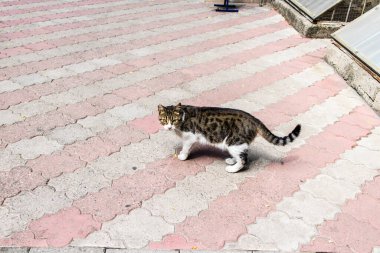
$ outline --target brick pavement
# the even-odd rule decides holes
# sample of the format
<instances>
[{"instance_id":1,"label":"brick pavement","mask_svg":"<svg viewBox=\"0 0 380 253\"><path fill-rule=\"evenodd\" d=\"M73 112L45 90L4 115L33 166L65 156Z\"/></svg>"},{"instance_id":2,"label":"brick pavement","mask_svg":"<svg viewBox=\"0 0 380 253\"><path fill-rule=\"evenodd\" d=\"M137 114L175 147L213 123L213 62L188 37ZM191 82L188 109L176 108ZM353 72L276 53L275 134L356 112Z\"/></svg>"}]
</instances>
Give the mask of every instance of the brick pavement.
<instances>
[{"instance_id":1,"label":"brick pavement","mask_svg":"<svg viewBox=\"0 0 380 253\"><path fill-rule=\"evenodd\" d=\"M81 247L85 252L90 247L139 249L171 249L302 251L375 252L380 248L380 225L377 218L380 208L380 158L380 119L323 59L328 40L311 40L302 37L268 6L245 5L238 14L215 13L210 4L191 0L123 1L76 0L56 1L21 1L7 0L0 3L0 247ZM199 105L223 106L242 109L257 116L278 134L285 134L297 123L303 124L302 136L287 147L275 147L258 138L250 148L248 169L235 174L224 172L224 153L204 147L197 147L188 161L182 162L173 156L181 141L172 133L164 131L157 122L156 104L173 104L178 102Z\"/></svg>"}]
</instances>

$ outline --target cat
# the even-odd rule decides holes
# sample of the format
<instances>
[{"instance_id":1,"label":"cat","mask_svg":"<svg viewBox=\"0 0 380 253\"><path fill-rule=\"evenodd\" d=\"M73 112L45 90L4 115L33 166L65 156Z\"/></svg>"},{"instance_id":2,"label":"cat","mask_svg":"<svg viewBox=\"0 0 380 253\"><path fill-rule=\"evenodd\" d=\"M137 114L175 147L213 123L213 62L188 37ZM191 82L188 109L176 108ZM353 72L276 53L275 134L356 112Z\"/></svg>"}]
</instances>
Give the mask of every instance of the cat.
<instances>
[{"instance_id":1,"label":"cat","mask_svg":"<svg viewBox=\"0 0 380 253\"><path fill-rule=\"evenodd\" d=\"M261 135L267 141L275 145L285 145L292 141L299 136L302 126L298 124L290 134L284 137L279 137L273 134L261 121L250 114L240 110L226 108L212 107L199 107L187 105L180 104L168 106L158 105L159 120L164 129L169 130L173 130L182 137L183 144L182 149L178 155L178 159L183 160L187 159L191 148L194 143L209 144L223 150L227 150L231 156L224 161L228 164L226 171L232 173L239 172L247 163L247 158L248 146L255 138L257 134Z\"/></svg>"}]
</instances>

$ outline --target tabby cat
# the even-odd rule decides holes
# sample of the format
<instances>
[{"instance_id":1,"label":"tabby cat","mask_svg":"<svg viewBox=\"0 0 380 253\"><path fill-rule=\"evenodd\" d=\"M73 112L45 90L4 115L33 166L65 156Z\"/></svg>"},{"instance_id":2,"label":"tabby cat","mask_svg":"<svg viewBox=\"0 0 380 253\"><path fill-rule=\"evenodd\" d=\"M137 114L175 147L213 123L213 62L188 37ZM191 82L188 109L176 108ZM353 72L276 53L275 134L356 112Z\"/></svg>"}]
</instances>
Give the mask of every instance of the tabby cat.
<instances>
[{"instance_id":1,"label":"tabby cat","mask_svg":"<svg viewBox=\"0 0 380 253\"><path fill-rule=\"evenodd\" d=\"M270 143L277 145L285 145L299 136L301 126L297 125L291 133L285 137L279 137L275 135L259 120L248 113L240 110L214 107L198 107L179 104L175 106L158 106L159 120L166 130L175 130L182 138L183 142L183 146L178 158L181 160L186 160L193 144L197 142L204 144L210 144L223 150L227 150L232 157L225 160L228 165L225 170L232 173L237 172L243 168L247 162L247 153L249 144L254 140L257 134L259 134Z\"/></svg>"}]
</instances>

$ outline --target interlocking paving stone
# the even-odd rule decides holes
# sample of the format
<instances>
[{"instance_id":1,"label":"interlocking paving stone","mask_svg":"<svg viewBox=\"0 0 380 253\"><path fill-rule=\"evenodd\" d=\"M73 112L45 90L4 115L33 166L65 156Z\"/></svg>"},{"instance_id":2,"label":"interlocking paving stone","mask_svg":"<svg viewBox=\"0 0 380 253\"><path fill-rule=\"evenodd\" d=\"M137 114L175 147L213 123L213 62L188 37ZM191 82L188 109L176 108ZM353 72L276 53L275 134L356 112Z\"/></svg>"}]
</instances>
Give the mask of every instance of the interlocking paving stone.
<instances>
[{"instance_id":1,"label":"interlocking paving stone","mask_svg":"<svg viewBox=\"0 0 380 253\"><path fill-rule=\"evenodd\" d=\"M7 124L8 125L12 124L18 121L22 121L23 119L21 115L16 113L11 112L13 111L4 110L0 110L0 126Z\"/></svg>"},{"instance_id":2,"label":"interlocking paving stone","mask_svg":"<svg viewBox=\"0 0 380 253\"><path fill-rule=\"evenodd\" d=\"M91 131L82 127L81 125L77 124L72 124L67 127L63 128L57 128L50 132L47 136L50 139L55 140L59 143L63 145L68 144L70 144L78 140L84 140L93 135Z\"/></svg>"},{"instance_id":3,"label":"interlocking paving stone","mask_svg":"<svg viewBox=\"0 0 380 253\"><path fill-rule=\"evenodd\" d=\"M312 235L315 234L315 229L314 227L303 222L298 219L290 218L285 214L281 212L274 212L269 214L268 221L263 222L261 219L257 219L256 223L248 226L248 232L256 237L260 239L265 243L275 243L280 250L288 252L296 250L298 247L298 243L294 243L293 238L297 236L297 241L302 243L306 242L310 240Z\"/></svg>"},{"instance_id":4,"label":"interlocking paving stone","mask_svg":"<svg viewBox=\"0 0 380 253\"><path fill-rule=\"evenodd\" d=\"M375 170L369 169L361 165L357 165L352 163L347 160L340 160L333 164L323 169L321 173L326 174L334 178L342 180L353 183L355 185L359 186L366 181L370 181L379 173Z\"/></svg>"},{"instance_id":5,"label":"interlocking paving stone","mask_svg":"<svg viewBox=\"0 0 380 253\"><path fill-rule=\"evenodd\" d=\"M270 7L247 4L241 7L239 13L225 14L214 12L212 4L201 1L179 0L140 1L136 0L86 1L79 0L55 1L4 1L0 3L1 23L0 92L0 252L136 252L130 249L148 249L212 250L216 249L278 251L310 250L376 252L380 243L377 238L380 232L376 214L378 207L380 119L323 60L325 47L331 41L303 38ZM233 175L224 171L223 153L211 152L205 147L195 149L190 161L181 162L174 155L180 148L180 139L171 132L163 131L157 120L157 105L177 103L232 107L254 114L278 135L285 134L300 122L302 126L301 136L289 146L275 147L258 138L248 157L253 160L248 170ZM5 248L1 246L28 246L33 248ZM63 247L70 245L80 248Z\"/></svg>"},{"instance_id":6,"label":"interlocking paving stone","mask_svg":"<svg viewBox=\"0 0 380 253\"><path fill-rule=\"evenodd\" d=\"M326 175L319 175L314 179L306 182L305 184L301 185L301 189L312 194L313 196L327 200L332 203L336 204L340 204L340 205L344 203L346 199L355 197L355 194L359 193L359 188L354 186L353 185L340 180L336 180Z\"/></svg>"},{"instance_id":7,"label":"interlocking paving stone","mask_svg":"<svg viewBox=\"0 0 380 253\"><path fill-rule=\"evenodd\" d=\"M3 151L0 151L0 171L7 171L13 168L18 166L23 165L26 163L26 160L22 158L20 154L13 154L11 153L13 152L1 150Z\"/></svg>"},{"instance_id":8,"label":"interlocking paving stone","mask_svg":"<svg viewBox=\"0 0 380 253\"><path fill-rule=\"evenodd\" d=\"M18 77L12 78L13 81L21 85L22 86L28 86L40 83L43 83L51 80L51 79L45 76L35 73L36 74L32 74L20 76Z\"/></svg>"},{"instance_id":9,"label":"interlocking paving stone","mask_svg":"<svg viewBox=\"0 0 380 253\"><path fill-rule=\"evenodd\" d=\"M313 198L309 193L300 191L296 193L291 197L285 199L277 205L277 209L286 213L292 217L304 220L308 224L315 225L320 224L326 219L334 219L335 214L339 212L338 206L332 204L325 200L321 198Z\"/></svg>"},{"instance_id":10,"label":"interlocking paving stone","mask_svg":"<svg viewBox=\"0 0 380 253\"><path fill-rule=\"evenodd\" d=\"M19 89L22 89L23 86L17 83L10 80L3 80L5 81L0 81L0 93L11 91Z\"/></svg>"},{"instance_id":11,"label":"interlocking paving stone","mask_svg":"<svg viewBox=\"0 0 380 253\"><path fill-rule=\"evenodd\" d=\"M39 114L43 114L50 111L57 109L57 107L48 103L44 101L36 100L34 100L28 103L24 103L13 106L11 110L16 114L20 115L24 118L28 118Z\"/></svg>"},{"instance_id":12,"label":"interlocking paving stone","mask_svg":"<svg viewBox=\"0 0 380 253\"><path fill-rule=\"evenodd\" d=\"M20 142L13 143L8 146L10 151L11 152L15 154L20 154L23 159L32 159L36 158L42 154L48 154L61 148L63 146L54 140L50 140L48 139L44 136L38 136L31 139L27 139L19 141Z\"/></svg>"}]
</instances>

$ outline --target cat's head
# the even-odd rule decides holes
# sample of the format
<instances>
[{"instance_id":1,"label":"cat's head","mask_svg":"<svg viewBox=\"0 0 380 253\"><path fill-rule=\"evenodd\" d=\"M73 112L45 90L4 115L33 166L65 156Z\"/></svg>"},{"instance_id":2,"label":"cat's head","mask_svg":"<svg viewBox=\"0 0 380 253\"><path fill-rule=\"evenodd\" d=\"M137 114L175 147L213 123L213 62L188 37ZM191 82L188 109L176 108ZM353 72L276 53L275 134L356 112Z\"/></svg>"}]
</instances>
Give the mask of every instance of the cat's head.
<instances>
[{"instance_id":1,"label":"cat's head","mask_svg":"<svg viewBox=\"0 0 380 253\"><path fill-rule=\"evenodd\" d=\"M179 127L183 119L182 118L183 112L180 103L175 106L168 106L158 105L159 120L162 126L163 124L165 130L173 130Z\"/></svg>"}]
</instances>

